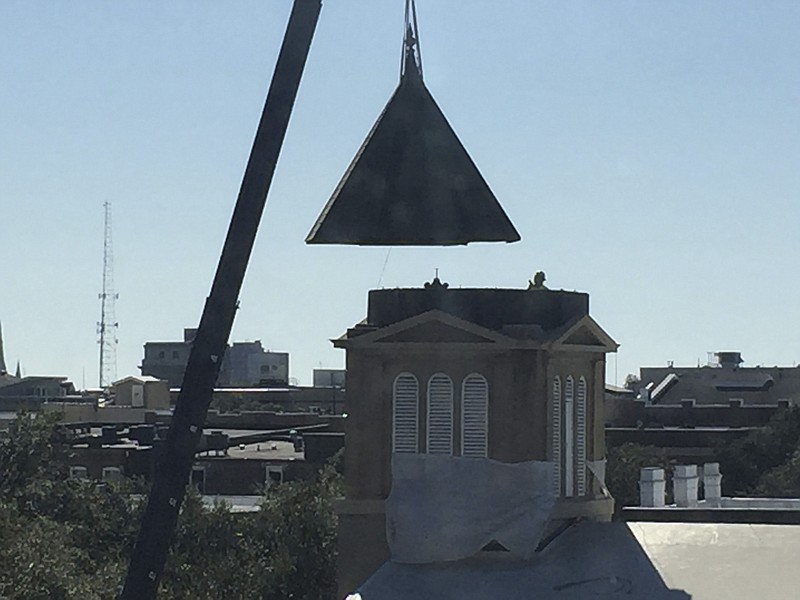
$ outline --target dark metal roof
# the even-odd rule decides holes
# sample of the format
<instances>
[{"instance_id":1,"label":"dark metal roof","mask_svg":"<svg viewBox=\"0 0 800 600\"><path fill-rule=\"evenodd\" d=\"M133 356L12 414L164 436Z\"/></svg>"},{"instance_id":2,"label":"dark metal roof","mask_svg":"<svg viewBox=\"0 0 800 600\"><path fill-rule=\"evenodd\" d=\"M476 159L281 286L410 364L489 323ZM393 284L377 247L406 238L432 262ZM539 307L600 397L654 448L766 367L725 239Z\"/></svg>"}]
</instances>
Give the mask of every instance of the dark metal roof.
<instances>
[{"instance_id":1,"label":"dark metal roof","mask_svg":"<svg viewBox=\"0 0 800 600\"><path fill-rule=\"evenodd\" d=\"M416 37L409 28L406 39L406 52L400 83L339 183L306 239L306 243L366 245L456 245L479 241L516 242L521 238L423 82Z\"/></svg>"}]
</instances>

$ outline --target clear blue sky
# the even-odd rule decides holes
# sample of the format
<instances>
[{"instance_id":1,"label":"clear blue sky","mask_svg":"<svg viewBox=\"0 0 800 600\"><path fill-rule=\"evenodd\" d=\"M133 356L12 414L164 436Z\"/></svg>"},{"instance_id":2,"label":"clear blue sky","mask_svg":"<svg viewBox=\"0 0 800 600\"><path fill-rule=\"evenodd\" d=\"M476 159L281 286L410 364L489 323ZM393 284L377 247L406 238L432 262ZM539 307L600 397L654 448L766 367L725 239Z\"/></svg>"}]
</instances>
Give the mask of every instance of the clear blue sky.
<instances>
[{"instance_id":1,"label":"clear blue sky","mask_svg":"<svg viewBox=\"0 0 800 600\"><path fill-rule=\"evenodd\" d=\"M303 239L398 81L404 0L326 0L243 291L232 339L261 339L267 348L291 352L291 374L307 384L314 366L342 367L345 357L327 342L365 316L366 291L377 286L416 286L431 278L436 267L452 286L523 287L536 270L546 270L550 287L590 291L593 317L621 344L619 356L608 361L610 382L643 365L694 364L713 350L740 350L749 364L792 364L798 359L800 174L800 3L792 1L548 2L529 0L417 0L426 82L522 236L522 243L392 250L381 280L386 248L305 246ZM0 309L8 363L21 360L25 374L65 375L80 384L97 385L96 322L99 318L103 235L103 201L112 202L119 338L118 376L138 373L144 341L179 339L184 326L196 326L210 284L290 9L291 1L129 1L41 2L4 0L0 5Z\"/></svg>"}]
</instances>

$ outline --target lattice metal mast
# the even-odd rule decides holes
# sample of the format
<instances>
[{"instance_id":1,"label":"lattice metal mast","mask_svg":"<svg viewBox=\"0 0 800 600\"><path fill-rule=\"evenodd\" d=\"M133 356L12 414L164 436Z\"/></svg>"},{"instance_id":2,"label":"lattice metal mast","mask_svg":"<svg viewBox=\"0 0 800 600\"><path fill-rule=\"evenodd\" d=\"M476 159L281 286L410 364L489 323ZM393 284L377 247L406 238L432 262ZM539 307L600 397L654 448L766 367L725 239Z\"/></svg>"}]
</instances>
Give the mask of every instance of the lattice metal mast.
<instances>
[{"instance_id":1,"label":"lattice metal mast","mask_svg":"<svg viewBox=\"0 0 800 600\"><path fill-rule=\"evenodd\" d=\"M99 295L101 302L101 316L97 326L99 337L99 387L104 388L109 387L116 377L116 351L118 342L117 335L118 324L115 317L115 302L119 295L114 292L112 235L111 216L111 206L110 202L105 202L103 271L102 282L102 291Z\"/></svg>"}]
</instances>

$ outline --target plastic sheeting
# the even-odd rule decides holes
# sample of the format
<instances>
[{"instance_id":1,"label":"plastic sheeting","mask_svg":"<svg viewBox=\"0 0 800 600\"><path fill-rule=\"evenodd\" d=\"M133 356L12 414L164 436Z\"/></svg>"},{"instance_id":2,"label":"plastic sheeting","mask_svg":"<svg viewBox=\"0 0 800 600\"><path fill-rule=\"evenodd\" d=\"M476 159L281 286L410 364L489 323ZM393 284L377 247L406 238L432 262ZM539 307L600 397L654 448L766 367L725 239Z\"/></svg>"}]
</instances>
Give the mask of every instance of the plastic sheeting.
<instances>
[{"instance_id":1,"label":"plastic sheeting","mask_svg":"<svg viewBox=\"0 0 800 600\"><path fill-rule=\"evenodd\" d=\"M498 542L514 556L528 558L532 556L542 536L556 499L552 494L553 463L536 461L517 463L504 463L488 459L455 457L441 455L395 454L392 460L393 487L386 503L387 538L393 561L403 563L426 563L458 560L475 554L492 541Z\"/></svg>"},{"instance_id":2,"label":"plastic sheeting","mask_svg":"<svg viewBox=\"0 0 800 600\"><path fill-rule=\"evenodd\" d=\"M597 479L604 490L606 489L605 483L605 479L607 459L604 458L600 460L594 461L587 461L587 467L590 473Z\"/></svg>"},{"instance_id":3,"label":"plastic sheeting","mask_svg":"<svg viewBox=\"0 0 800 600\"><path fill-rule=\"evenodd\" d=\"M654 526L666 526L670 532L673 524L597 523L584 521L570 527L529 560L510 557L505 552L484 552L460 561L430 564L404 564L389 560L360 586L350 600L589 600L688 600L692 598L684 589L691 591L696 599L767 598L796 598L797 578L791 568L784 567L795 560L796 553L784 551L783 561L770 554L758 563L775 581L759 575L756 586L748 580L756 569L745 569L759 557L763 547L746 546L730 549L736 554L725 554L720 563L719 546L705 539L697 540L692 537L702 525L694 524L680 525L688 533L683 539L658 535L658 553L652 554L653 545L643 541L654 537ZM721 527L736 528L749 537L770 538L762 532L754 536L747 525L728 525ZM642 537L630 530L643 528ZM760 596L749 591L757 588L761 590ZM731 580L744 592L738 594Z\"/></svg>"}]
</instances>

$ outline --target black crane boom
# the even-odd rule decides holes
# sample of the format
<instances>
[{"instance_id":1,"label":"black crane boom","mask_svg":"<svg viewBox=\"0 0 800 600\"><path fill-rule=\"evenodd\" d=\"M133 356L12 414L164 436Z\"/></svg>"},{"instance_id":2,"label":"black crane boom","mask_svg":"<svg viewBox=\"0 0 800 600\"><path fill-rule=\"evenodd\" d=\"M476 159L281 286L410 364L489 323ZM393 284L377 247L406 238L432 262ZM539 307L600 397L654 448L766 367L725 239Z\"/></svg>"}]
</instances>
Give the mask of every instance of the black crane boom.
<instances>
[{"instance_id":1,"label":"black crane boom","mask_svg":"<svg viewBox=\"0 0 800 600\"><path fill-rule=\"evenodd\" d=\"M195 449L200 439L214 388L235 315L240 290L300 82L321 8L321 0L295 0L273 76L213 282L192 347L166 442L157 462L148 502L121 596L121 600L146 600L155 598L189 479Z\"/></svg>"}]
</instances>

